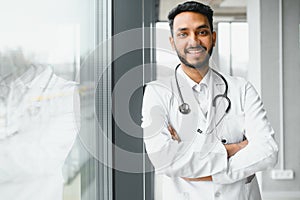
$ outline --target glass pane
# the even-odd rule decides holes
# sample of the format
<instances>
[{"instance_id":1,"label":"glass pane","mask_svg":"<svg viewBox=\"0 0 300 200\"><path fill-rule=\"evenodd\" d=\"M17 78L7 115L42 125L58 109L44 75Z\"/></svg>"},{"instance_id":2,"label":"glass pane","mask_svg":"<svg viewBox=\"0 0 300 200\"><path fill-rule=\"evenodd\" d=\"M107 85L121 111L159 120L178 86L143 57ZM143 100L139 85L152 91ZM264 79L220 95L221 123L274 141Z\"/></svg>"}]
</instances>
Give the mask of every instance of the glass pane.
<instances>
[{"instance_id":1,"label":"glass pane","mask_svg":"<svg viewBox=\"0 0 300 200\"><path fill-rule=\"evenodd\" d=\"M0 0L0 153L0 162L5 164L0 166L0 194L3 199L48 199L79 200L108 199L110 188L107 182L110 175L107 168L98 160L99 156L108 154L108 148L103 135L98 134L101 126L106 127L105 134L109 134L109 118L107 100L109 92L109 70L99 84L99 77L109 61L109 44L97 46L108 39L110 32L110 19L109 15L110 1L86 0L67 0L63 1L53 0L39 1L35 0L21 1L14 0L8 1ZM101 101L101 106L96 102Z\"/></svg>"}]
</instances>

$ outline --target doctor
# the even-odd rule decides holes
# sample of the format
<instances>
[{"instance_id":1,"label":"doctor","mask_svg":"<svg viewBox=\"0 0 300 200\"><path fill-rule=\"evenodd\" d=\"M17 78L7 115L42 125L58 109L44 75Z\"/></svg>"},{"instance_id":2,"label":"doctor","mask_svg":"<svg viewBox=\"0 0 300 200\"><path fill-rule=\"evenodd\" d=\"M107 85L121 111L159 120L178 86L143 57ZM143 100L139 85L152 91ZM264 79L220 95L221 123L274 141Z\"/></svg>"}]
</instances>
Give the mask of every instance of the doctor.
<instances>
[{"instance_id":1,"label":"doctor","mask_svg":"<svg viewBox=\"0 0 300 200\"><path fill-rule=\"evenodd\" d=\"M174 71L174 75L160 80L148 83L144 95L142 114L143 118L142 126L144 130L144 140L147 152L157 174L161 174L163 178L163 200L211 200L215 199L232 200L260 200L261 198L255 173L272 167L276 164L278 148L273 138L274 132L268 120L261 100L256 91L250 83L241 78L224 75L214 70L209 67L209 59L216 41L216 34L213 30L213 12L210 7L197 2L192 1L180 4L170 12L168 16L171 33L170 41L181 62Z\"/></svg>"},{"instance_id":2,"label":"doctor","mask_svg":"<svg viewBox=\"0 0 300 200\"><path fill-rule=\"evenodd\" d=\"M79 96L77 87L75 83L64 80L55 75L52 69L44 66L31 66L18 66L16 70L7 70L12 73L1 77L1 98L0 104L1 108L0 141L0 195L2 200L59 200L63 198L63 183L62 168L65 160L75 140L79 125ZM2 67L9 67L7 64Z\"/></svg>"}]
</instances>

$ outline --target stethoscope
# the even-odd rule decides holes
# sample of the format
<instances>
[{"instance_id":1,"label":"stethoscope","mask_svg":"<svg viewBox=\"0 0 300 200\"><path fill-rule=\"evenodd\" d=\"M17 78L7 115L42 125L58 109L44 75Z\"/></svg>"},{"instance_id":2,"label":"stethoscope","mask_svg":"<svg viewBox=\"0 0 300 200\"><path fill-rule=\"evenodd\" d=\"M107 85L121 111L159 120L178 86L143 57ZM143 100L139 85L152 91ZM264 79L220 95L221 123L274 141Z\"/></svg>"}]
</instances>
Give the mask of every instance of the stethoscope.
<instances>
[{"instance_id":1,"label":"stethoscope","mask_svg":"<svg viewBox=\"0 0 300 200\"><path fill-rule=\"evenodd\" d=\"M212 101L212 106L215 107L216 107L216 103L218 98L224 98L226 99L228 103L227 107L225 111L225 113L226 115L229 111L231 107L231 102L227 95L228 93L228 84L225 78L218 72L213 69L211 70L218 75L223 81L225 84L225 90L223 94L219 94L214 97ZM177 87L182 104L179 106L179 110L182 114L186 114L190 113L191 110L189 104L185 103L179 86L177 75L177 70L180 65L181 64L178 64L175 70L175 78Z\"/></svg>"}]
</instances>

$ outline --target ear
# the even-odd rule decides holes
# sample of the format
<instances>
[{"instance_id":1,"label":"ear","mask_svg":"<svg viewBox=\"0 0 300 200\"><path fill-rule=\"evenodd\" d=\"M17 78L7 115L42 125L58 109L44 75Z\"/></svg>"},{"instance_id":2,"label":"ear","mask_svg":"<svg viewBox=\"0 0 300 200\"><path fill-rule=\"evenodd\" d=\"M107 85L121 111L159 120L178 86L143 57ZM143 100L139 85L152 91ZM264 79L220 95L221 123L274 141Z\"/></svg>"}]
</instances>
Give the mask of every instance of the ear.
<instances>
[{"instance_id":1,"label":"ear","mask_svg":"<svg viewBox=\"0 0 300 200\"><path fill-rule=\"evenodd\" d=\"M213 31L212 36L212 40L214 48L216 43L216 38L217 36L215 31Z\"/></svg>"},{"instance_id":2,"label":"ear","mask_svg":"<svg viewBox=\"0 0 300 200\"><path fill-rule=\"evenodd\" d=\"M171 36L170 35L169 40L173 50L175 50L174 38Z\"/></svg>"}]
</instances>

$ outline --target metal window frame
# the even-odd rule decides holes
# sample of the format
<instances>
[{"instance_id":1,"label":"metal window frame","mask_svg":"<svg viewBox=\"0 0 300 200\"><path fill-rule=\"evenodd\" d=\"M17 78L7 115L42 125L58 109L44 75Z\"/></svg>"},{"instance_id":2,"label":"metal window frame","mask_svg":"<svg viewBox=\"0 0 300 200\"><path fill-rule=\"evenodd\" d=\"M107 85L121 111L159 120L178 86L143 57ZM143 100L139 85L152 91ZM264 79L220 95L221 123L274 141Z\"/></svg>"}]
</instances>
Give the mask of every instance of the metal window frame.
<instances>
[{"instance_id":1,"label":"metal window frame","mask_svg":"<svg viewBox=\"0 0 300 200\"><path fill-rule=\"evenodd\" d=\"M151 80L155 79L155 66L151 65L145 68L145 64L155 62L154 52L154 48L145 48L145 46L149 47L153 47L154 41L154 32L144 27L153 27L156 17L156 0L113 0L112 7L112 35L113 35L136 28L145 28L142 34L138 39L142 39L143 46L139 49L133 52L130 52L114 61L112 67L112 88L116 84L119 79L128 71L133 68L129 66L143 65L143 72L137 79L143 80L143 84ZM154 173L150 172L132 173L119 171L118 169L113 169L113 200L122 200L126 199L135 200L150 200L154 199ZM130 145L130 148L137 152L143 152L145 153L143 140L127 136L113 121L113 134L112 138L114 145L121 147L125 147ZM142 85L136 92L137 96L137 102L132 102L136 108L131 114L138 117L141 113L141 105L143 94L143 89ZM139 162L143 164L143 168L147 169L152 167L146 155ZM117 154L113 152L114 162L119 159ZM113 39L113 52L118 44Z\"/></svg>"}]
</instances>

